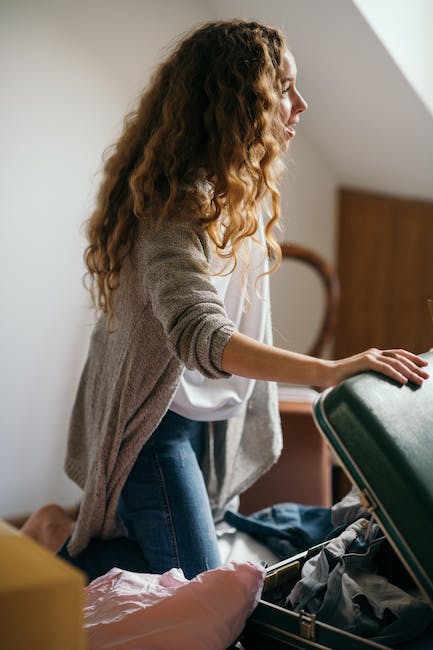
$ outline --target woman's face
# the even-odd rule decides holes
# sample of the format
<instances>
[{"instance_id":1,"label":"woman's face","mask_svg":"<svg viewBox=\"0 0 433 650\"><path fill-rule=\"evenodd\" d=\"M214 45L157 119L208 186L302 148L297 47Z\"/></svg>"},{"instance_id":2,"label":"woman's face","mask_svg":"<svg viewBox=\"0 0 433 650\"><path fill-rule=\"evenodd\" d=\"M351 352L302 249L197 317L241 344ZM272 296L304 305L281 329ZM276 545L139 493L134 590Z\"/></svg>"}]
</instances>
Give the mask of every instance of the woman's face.
<instances>
[{"instance_id":1,"label":"woman's face","mask_svg":"<svg viewBox=\"0 0 433 650\"><path fill-rule=\"evenodd\" d=\"M283 150L287 151L289 146L290 140L294 138L296 134L295 127L299 122L300 114L308 108L307 104L296 88L296 82L297 70L295 61L293 55L287 50L283 53L282 64L283 73L281 81L280 108L280 117L283 126L282 141Z\"/></svg>"}]
</instances>

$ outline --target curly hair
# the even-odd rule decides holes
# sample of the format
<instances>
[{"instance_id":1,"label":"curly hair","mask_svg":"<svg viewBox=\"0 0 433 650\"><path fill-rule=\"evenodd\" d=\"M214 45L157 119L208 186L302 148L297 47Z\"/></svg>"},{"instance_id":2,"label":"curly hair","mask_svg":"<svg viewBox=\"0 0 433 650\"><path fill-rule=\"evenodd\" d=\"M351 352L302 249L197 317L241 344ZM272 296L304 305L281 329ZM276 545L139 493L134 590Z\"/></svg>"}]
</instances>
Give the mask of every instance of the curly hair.
<instances>
[{"instance_id":1,"label":"curly hair","mask_svg":"<svg viewBox=\"0 0 433 650\"><path fill-rule=\"evenodd\" d=\"M274 262L273 271L280 263L281 251L272 234L273 225L280 219L280 197L276 183L280 172L278 127L282 56L286 46L282 34L277 30L252 22L232 20L208 23L195 30L181 40L168 57L156 70L136 109L126 116L122 135L106 154L102 181L93 213L87 222L88 245L85 251L86 275L95 306L111 318L113 314L112 293L118 286L122 262L132 247L138 220L153 219L157 225L169 219L193 219L197 227L206 229L220 256L229 260L235 268L242 241L256 232L258 227L257 205L265 196L271 199L271 214L265 229L268 251Z\"/></svg>"}]
</instances>

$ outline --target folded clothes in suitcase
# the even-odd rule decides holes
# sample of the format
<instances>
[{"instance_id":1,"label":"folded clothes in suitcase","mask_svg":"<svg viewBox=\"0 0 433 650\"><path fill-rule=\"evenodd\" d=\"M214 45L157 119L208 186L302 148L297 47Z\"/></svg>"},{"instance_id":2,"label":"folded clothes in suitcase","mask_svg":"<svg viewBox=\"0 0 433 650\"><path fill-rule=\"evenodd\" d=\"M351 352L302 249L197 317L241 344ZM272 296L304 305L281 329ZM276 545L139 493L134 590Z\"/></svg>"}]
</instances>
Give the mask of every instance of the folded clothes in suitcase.
<instances>
[{"instance_id":1,"label":"folded clothes in suitcase","mask_svg":"<svg viewBox=\"0 0 433 650\"><path fill-rule=\"evenodd\" d=\"M420 387L413 385L399 385L385 377L372 372L357 375L322 393L314 405L314 416L316 424L331 446L360 495L361 502L371 515L371 521L359 520L354 536L362 539L362 526L366 536L371 535L374 526L379 535L386 536L387 555L393 555L396 560L389 565L387 579L397 584L400 579L421 605L404 622L408 629L401 636L399 648L406 650L433 650L433 629L430 624L422 635L416 635L433 611L433 376ZM324 552L327 542L270 567L267 573L262 599L245 627L244 647L270 650L274 648L319 648L337 650L395 647L396 643L373 642L374 634L363 636L353 632L350 625L345 630L326 622L322 615L328 607L319 607L315 615L308 610L294 611L292 600L302 605L302 589L312 588L310 564L315 569L325 559L334 562L333 551L340 541ZM430 363L429 371L433 374L433 350L423 355ZM316 592L323 595L324 586Z\"/></svg>"}]
</instances>

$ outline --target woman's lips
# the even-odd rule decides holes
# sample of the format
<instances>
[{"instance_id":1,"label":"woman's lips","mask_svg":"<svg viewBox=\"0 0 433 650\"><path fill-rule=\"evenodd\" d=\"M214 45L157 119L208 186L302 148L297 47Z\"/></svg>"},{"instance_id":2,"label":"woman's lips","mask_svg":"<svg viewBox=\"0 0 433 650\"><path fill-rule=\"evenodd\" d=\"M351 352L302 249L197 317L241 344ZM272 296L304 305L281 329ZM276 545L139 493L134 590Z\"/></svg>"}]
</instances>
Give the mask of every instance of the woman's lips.
<instances>
[{"instance_id":1,"label":"woman's lips","mask_svg":"<svg viewBox=\"0 0 433 650\"><path fill-rule=\"evenodd\" d=\"M292 127L291 126L287 126L286 128L285 126L285 131L288 138L292 138L295 137L296 133L295 129Z\"/></svg>"}]
</instances>

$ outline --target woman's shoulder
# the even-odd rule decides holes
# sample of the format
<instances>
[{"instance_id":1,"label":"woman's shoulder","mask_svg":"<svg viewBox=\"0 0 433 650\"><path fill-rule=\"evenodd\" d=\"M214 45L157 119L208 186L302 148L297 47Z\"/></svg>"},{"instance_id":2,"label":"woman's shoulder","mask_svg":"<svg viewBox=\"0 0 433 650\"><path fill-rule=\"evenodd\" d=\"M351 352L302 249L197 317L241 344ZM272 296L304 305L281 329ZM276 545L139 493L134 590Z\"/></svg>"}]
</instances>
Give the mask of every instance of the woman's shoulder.
<instances>
[{"instance_id":1,"label":"woman's shoulder","mask_svg":"<svg viewBox=\"0 0 433 650\"><path fill-rule=\"evenodd\" d=\"M150 250L154 253L158 252L162 254L177 251L177 254L183 254L187 256L204 256L209 260L211 248L210 243L210 238L206 230L198 219L187 218L165 219L161 223L154 219L146 219L140 220L135 243L139 250Z\"/></svg>"}]
</instances>

